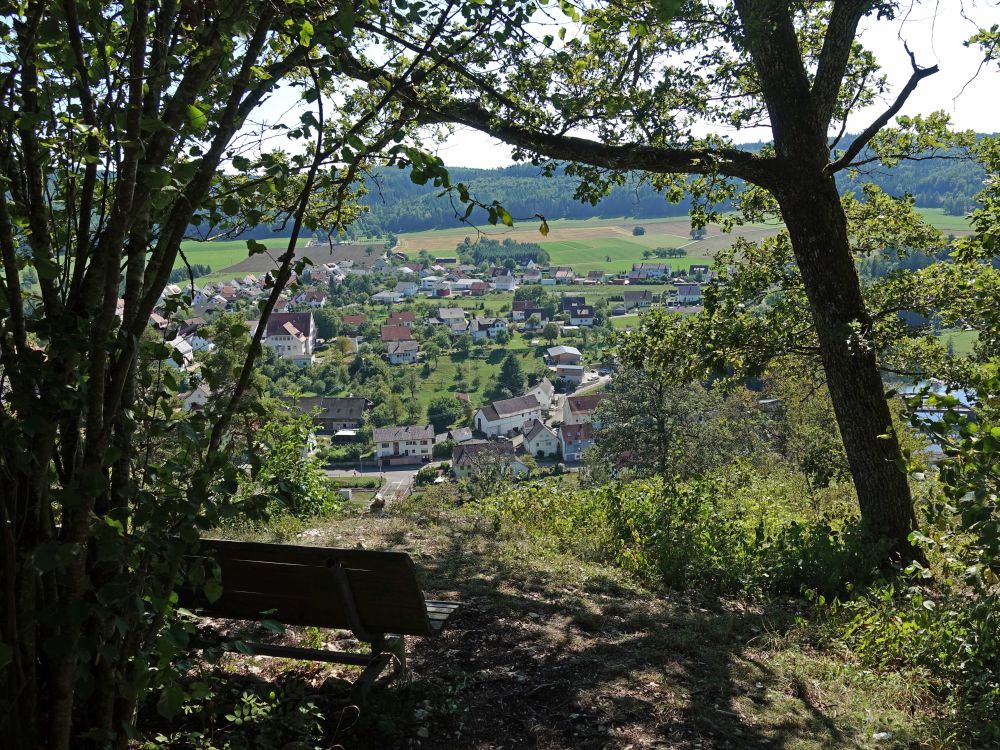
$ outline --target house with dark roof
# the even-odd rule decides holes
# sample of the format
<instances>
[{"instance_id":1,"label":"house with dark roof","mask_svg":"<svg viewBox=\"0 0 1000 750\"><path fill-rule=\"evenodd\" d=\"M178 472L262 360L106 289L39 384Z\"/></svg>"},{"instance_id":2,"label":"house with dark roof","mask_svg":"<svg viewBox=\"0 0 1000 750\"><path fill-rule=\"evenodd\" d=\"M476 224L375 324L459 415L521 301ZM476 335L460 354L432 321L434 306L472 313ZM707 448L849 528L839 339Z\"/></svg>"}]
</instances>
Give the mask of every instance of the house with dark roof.
<instances>
[{"instance_id":1,"label":"house with dark roof","mask_svg":"<svg viewBox=\"0 0 1000 750\"><path fill-rule=\"evenodd\" d=\"M526 395L510 399L495 401L477 412L474 418L475 429L480 433L490 437L506 436L521 432L527 422L542 418L542 407L536 395Z\"/></svg>"},{"instance_id":2,"label":"house with dark roof","mask_svg":"<svg viewBox=\"0 0 1000 750\"><path fill-rule=\"evenodd\" d=\"M702 298L702 292L701 285L696 283L676 283L678 302L682 305L694 305L701 304Z\"/></svg>"},{"instance_id":3,"label":"house with dark roof","mask_svg":"<svg viewBox=\"0 0 1000 750\"><path fill-rule=\"evenodd\" d=\"M539 420L534 420L525 431L522 445L525 452L529 455L541 458L554 457L559 455L561 449L559 437L555 431Z\"/></svg>"},{"instance_id":4,"label":"house with dark roof","mask_svg":"<svg viewBox=\"0 0 1000 750\"><path fill-rule=\"evenodd\" d=\"M421 426L397 426L374 428L373 435L376 458L384 464L390 465L422 462L431 460L435 437L433 428L430 424Z\"/></svg>"},{"instance_id":5,"label":"house with dark roof","mask_svg":"<svg viewBox=\"0 0 1000 750\"><path fill-rule=\"evenodd\" d=\"M361 429L364 412L372 403L362 397L337 397L315 396L313 397L300 397L296 403L300 410L311 417L317 430L323 433L332 434L344 430L354 431Z\"/></svg>"},{"instance_id":6,"label":"house with dark roof","mask_svg":"<svg viewBox=\"0 0 1000 750\"><path fill-rule=\"evenodd\" d=\"M593 307L589 306L574 307L570 312L570 324L575 326L592 327L594 324L594 318L595 312Z\"/></svg>"},{"instance_id":7,"label":"house with dark roof","mask_svg":"<svg viewBox=\"0 0 1000 750\"><path fill-rule=\"evenodd\" d=\"M573 309L586 306L585 296L563 296L560 300L560 312L571 312Z\"/></svg>"},{"instance_id":8,"label":"house with dark roof","mask_svg":"<svg viewBox=\"0 0 1000 750\"><path fill-rule=\"evenodd\" d=\"M638 263L634 263L631 270L640 274L644 274L646 279L657 279L665 277L670 277L672 268L671 264L656 262L642 262Z\"/></svg>"},{"instance_id":9,"label":"house with dark roof","mask_svg":"<svg viewBox=\"0 0 1000 750\"><path fill-rule=\"evenodd\" d=\"M624 292L624 306L626 310L639 309L647 309L652 305L653 299L653 294L649 290L635 291L630 290Z\"/></svg>"},{"instance_id":10,"label":"house with dark roof","mask_svg":"<svg viewBox=\"0 0 1000 750\"><path fill-rule=\"evenodd\" d=\"M267 322L263 343L283 358L292 360L302 366L311 363L317 335L313 314L309 312L272 312Z\"/></svg>"},{"instance_id":11,"label":"house with dark roof","mask_svg":"<svg viewBox=\"0 0 1000 750\"><path fill-rule=\"evenodd\" d=\"M575 396L568 396L564 399L562 421L564 425L573 425L593 422L592 413L607 395L605 392L591 395Z\"/></svg>"},{"instance_id":12,"label":"house with dark roof","mask_svg":"<svg viewBox=\"0 0 1000 750\"><path fill-rule=\"evenodd\" d=\"M390 364L411 364L417 361L419 353L419 345L417 341L413 340L405 340L403 341L391 341L387 343L387 358Z\"/></svg>"}]
</instances>

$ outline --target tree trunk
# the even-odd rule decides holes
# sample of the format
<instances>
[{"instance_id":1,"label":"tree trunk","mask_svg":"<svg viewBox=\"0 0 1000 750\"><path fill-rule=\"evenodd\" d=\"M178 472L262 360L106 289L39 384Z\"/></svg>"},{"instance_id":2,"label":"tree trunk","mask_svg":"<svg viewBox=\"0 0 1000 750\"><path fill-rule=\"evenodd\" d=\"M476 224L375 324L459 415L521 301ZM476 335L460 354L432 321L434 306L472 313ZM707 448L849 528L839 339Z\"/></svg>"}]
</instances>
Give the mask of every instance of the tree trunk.
<instances>
[{"instance_id":1,"label":"tree trunk","mask_svg":"<svg viewBox=\"0 0 1000 750\"><path fill-rule=\"evenodd\" d=\"M881 379L876 353L867 341L871 323L863 299L860 282L849 245L846 219L833 177L802 170L801 163L789 168L788 175L776 194L790 237L814 319L823 367L858 498L863 522L873 535L889 541L893 554L912 557L914 551L907 538L916 525L907 477L899 465L901 453Z\"/></svg>"}]
</instances>

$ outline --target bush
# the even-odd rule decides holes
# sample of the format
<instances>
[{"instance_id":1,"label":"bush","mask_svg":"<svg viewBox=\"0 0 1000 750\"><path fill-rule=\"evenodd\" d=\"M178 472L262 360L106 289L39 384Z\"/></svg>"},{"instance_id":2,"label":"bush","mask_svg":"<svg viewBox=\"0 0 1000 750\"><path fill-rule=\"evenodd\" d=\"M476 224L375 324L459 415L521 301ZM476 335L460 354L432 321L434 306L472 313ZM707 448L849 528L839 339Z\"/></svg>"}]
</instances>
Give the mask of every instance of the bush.
<instances>
[{"instance_id":1,"label":"bush","mask_svg":"<svg viewBox=\"0 0 1000 750\"><path fill-rule=\"evenodd\" d=\"M813 519L804 485L797 477L778 472L769 477L736 463L716 475L685 481L665 482L658 478L614 483L590 489L569 490L543 483L509 491L479 503L498 529L517 527L545 535L559 548L623 568L648 584L717 593L796 594L811 590L828 596L843 591L843 581L869 579L877 569L878 553L863 537L852 519ZM844 505L850 490L839 485L817 493L823 505L832 510Z\"/></svg>"},{"instance_id":2,"label":"bush","mask_svg":"<svg viewBox=\"0 0 1000 750\"><path fill-rule=\"evenodd\" d=\"M646 231L644 227L640 226L635 226L632 230L632 236L640 236L645 235Z\"/></svg>"}]
</instances>

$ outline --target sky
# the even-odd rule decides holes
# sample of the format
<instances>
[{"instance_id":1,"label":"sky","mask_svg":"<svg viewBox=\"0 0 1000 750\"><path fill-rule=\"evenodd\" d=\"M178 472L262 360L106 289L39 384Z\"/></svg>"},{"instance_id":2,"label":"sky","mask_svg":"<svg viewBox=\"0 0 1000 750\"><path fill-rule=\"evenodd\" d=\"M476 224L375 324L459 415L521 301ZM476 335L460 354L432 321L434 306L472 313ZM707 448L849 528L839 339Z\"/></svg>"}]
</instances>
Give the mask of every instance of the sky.
<instances>
[{"instance_id":1,"label":"sky","mask_svg":"<svg viewBox=\"0 0 1000 750\"><path fill-rule=\"evenodd\" d=\"M979 70L982 55L978 48L967 48L962 45L979 27L1000 23L1000 6L993 0L938 0L919 4L906 16L890 21L868 21L860 37L863 44L876 53L890 84L889 100L859 111L848 122L848 132L859 132L884 110L909 78L912 66L903 41L908 44L921 68L939 65L939 72L922 80L899 114L912 115L942 110L950 114L954 127L981 132L1000 132L1000 67L996 62ZM448 166L495 168L511 164L510 147L471 129L461 128L438 149L438 153ZM763 129L721 131L737 142L769 140L768 132Z\"/></svg>"}]
</instances>

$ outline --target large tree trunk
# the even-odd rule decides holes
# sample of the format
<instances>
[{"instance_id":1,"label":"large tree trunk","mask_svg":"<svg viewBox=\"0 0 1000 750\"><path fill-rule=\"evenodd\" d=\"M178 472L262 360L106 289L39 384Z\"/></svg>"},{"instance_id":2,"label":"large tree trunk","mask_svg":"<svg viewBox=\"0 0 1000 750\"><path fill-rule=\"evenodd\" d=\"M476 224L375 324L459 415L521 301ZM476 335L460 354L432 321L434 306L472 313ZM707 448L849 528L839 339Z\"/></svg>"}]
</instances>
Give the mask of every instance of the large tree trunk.
<instances>
[{"instance_id":1,"label":"large tree trunk","mask_svg":"<svg viewBox=\"0 0 1000 750\"><path fill-rule=\"evenodd\" d=\"M833 178L819 173L801 175L794 179L791 175L777 195L811 307L828 386L858 496L863 521L872 534L890 541L893 552L906 556L914 554L906 538L916 525L907 477L899 465L901 453L881 379L876 353L869 343L870 318L865 307L860 282L849 245L846 218Z\"/></svg>"}]
</instances>

